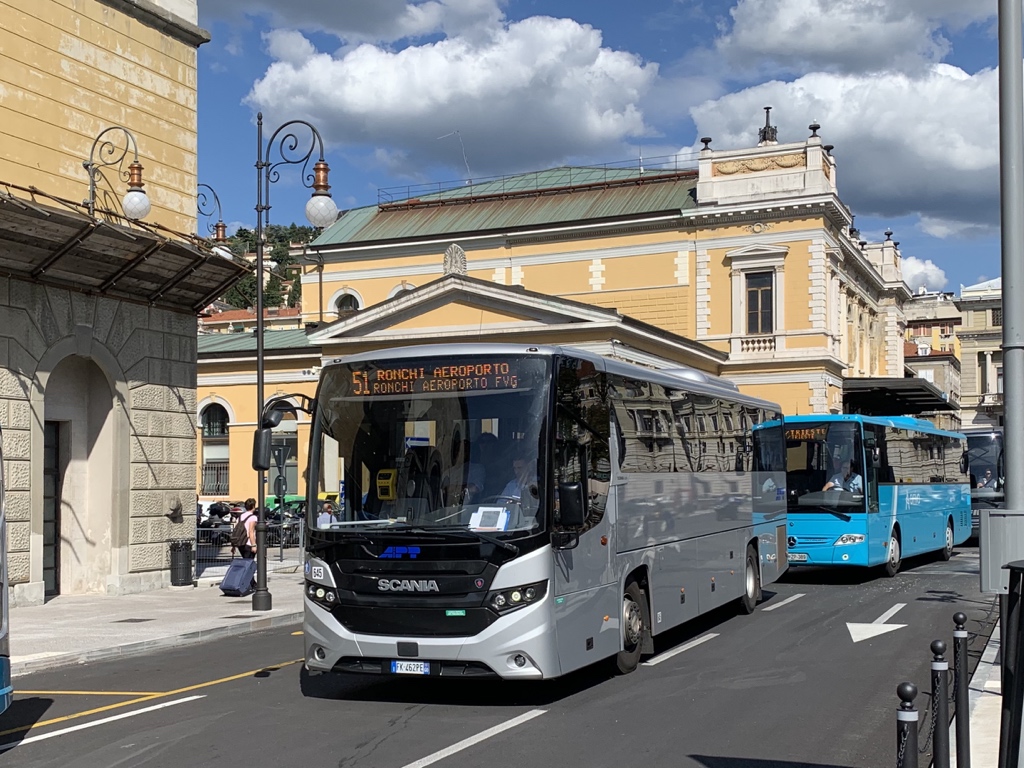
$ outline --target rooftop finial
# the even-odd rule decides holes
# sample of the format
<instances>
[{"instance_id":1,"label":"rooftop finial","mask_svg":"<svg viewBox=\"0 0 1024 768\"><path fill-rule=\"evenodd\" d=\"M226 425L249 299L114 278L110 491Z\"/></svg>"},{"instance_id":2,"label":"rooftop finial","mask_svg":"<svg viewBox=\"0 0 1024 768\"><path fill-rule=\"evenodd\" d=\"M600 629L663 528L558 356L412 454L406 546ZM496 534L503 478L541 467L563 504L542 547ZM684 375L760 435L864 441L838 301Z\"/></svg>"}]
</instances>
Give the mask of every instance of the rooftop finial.
<instances>
[{"instance_id":1,"label":"rooftop finial","mask_svg":"<svg viewBox=\"0 0 1024 768\"><path fill-rule=\"evenodd\" d=\"M765 126L759 132L759 145L769 144L773 144L777 143L777 137L778 131L777 127L771 125L770 118L771 106L764 107L765 113Z\"/></svg>"},{"instance_id":2,"label":"rooftop finial","mask_svg":"<svg viewBox=\"0 0 1024 768\"><path fill-rule=\"evenodd\" d=\"M886 238L887 241L891 241L893 233L892 229L887 229L884 234L885 234Z\"/></svg>"},{"instance_id":3,"label":"rooftop finial","mask_svg":"<svg viewBox=\"0 0 1024 768\"><path fill-rule=\"evenodd\" d=\"M703 143L703 150L710 150L710 145L712 142L712 138L708 137L704 137L698 140Z\"/></svg>"}]
</instances>

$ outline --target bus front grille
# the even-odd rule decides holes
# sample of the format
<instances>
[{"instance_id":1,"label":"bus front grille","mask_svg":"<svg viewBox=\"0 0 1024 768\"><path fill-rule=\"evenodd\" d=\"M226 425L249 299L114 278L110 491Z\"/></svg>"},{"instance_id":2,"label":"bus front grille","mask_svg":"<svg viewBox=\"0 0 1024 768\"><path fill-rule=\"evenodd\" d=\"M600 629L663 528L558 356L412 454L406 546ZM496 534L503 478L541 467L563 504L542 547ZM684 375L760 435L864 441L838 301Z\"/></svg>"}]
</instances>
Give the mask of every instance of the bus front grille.
<instances>
[{"instance_id":1,"label":"bus front grille","mask_svg":"<svg viewBox=\"0 0 1024 768\"><path fill-rule=\"evenodd\" d=\"M331 613L345 628L354 633L360 634L405 637L469 637L480 633L498 617L488 609L480 607L457 610L448 610L441 608L413 608L406 605L391 607L349 605L335 607Z\"/></svg>"}]
</instances>

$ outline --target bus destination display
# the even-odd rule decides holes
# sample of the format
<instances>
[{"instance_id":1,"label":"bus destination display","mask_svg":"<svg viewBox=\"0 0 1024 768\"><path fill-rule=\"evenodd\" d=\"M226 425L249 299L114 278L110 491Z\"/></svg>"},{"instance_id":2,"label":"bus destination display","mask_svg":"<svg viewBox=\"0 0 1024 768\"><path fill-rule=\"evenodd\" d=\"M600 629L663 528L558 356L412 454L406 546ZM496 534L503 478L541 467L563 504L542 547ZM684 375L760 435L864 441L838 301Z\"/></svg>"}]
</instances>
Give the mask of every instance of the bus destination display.
<instances>
[{"instance_id":1,"label":"bus destination display","mask_svg":"<svg viewBox=\"0 0 1024 768\"><path fill-rule=\"evenodd\" d=\"M822 441L826 439L828 435L828 425L817 425L806 427L787 427L785 431L786 439L792 441Z\"/></svg>"},{"instance_id":2,"label":"bus destination display","mask_svg":"<svg viewBox=\"0 0 1024 768\"><path fill-rule=\"evenodd\" d=\"M452 392L516 390L520 385L520 375L518 361L477 362L445 365L385 365L365 370L352 370L351 375L352 395L366 397L386 395Z\"/></svg>"}]
</instances>

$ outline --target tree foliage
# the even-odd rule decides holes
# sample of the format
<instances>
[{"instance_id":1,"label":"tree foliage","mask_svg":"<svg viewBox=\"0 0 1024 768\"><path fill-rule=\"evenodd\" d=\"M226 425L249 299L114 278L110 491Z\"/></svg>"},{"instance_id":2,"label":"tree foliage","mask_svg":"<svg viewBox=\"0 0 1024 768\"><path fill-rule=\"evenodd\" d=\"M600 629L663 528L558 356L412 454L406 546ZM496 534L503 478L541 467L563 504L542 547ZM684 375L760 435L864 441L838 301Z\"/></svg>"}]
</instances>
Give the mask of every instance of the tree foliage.
<instances>
[{"instance_id":1,"label":"tree foliage","mask_svg":"<svg viewBox=\"0 0 1024 768\"><path fill-rule=\"evenodd\" d=\"M265 231L265 261L275 261L276 265L264 288L264 307L280 307L285 301L282 280L286 278L290 267L300 262L288 252L291 244L312 242L318 232L313 227L293 224L287 226L270 224ZM221 300L235 307L246 308L255 307L257 287L255 274L251 273L239 281L222 296ZM225 244L235 255L243 258L256 251L256 232L241 227ZM288 300L288 306L296 306L301 295L297 279Z\"/></svg>"}]
</instances>

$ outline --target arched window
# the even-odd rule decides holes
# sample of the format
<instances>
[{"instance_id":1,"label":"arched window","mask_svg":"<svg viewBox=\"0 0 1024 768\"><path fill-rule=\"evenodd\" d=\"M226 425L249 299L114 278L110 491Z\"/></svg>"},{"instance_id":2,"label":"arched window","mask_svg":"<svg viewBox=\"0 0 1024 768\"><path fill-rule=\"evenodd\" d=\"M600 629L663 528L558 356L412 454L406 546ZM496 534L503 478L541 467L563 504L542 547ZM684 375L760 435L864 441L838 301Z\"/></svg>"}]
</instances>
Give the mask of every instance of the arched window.
<instances>
[{"instance_id":1,"label":"arched window","mask_svg":"<svg viewBox=\"0 0 1024 768\"><path fill-rule=\"evenodd\" d=\"M221 404L213 403L204 408L199 419L202 429L202 484L201 493L205 495L226 496L229 492L229 416L227 411Z\"/></svg>"},{"instance_id":2,"label":"arched window","mask_svg":"<svg viewBox=\"0 0 1024 768\"><path fill-rule=\"evenodd\" d=\"M416 286L403 280L399 285L392 289L388 296L389 299L396 297L415 290Z\"/></svg>"},{"instance_id":3,"label":"arched window","mask_svg":"<svg viewBox=\"0 0 1024 768\"><path fill-rule=\"evenodd\" d=\"M285 495L301 494L304 489L298 489L298 423L295 411L285 411L279 425L273 429L272 450L274 463L268 474L269 494L273 496L276 492L277 476L282 473L286 482ZM280 470L277 462L283 458L283 473Z\"/></svg>"},{"instance_id":4,"label":"arched window","mask_svg":"<svg viewBox=\"0 0 1024 768\"><path fill-rule=\"evenodd\" d=\"M352 294L344 294L337 299L335 306L335 310L338 315L347 314L360 310L358 298Z\"/></svg>"}]
</instances>

